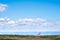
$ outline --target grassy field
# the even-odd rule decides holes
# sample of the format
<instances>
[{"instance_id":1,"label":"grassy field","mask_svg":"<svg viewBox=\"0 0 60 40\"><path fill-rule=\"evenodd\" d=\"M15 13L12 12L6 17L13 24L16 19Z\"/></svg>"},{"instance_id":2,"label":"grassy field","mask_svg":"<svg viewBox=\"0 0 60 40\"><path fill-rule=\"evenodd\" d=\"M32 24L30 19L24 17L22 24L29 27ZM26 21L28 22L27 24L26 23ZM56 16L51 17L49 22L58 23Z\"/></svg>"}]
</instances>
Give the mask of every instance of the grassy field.
<instances>
[{"instance_id":1,"label":"grassy field","mask_svg":"<svg viewBox=\"0 0 60 40\"><path fill-rule=\"evenodd\" d=\"M55 35L43 36L39 36L27 35L26 36L22 35L0 35L0 40L60 40L60 36L59 35Z\"/></svg>"}]
</instances>

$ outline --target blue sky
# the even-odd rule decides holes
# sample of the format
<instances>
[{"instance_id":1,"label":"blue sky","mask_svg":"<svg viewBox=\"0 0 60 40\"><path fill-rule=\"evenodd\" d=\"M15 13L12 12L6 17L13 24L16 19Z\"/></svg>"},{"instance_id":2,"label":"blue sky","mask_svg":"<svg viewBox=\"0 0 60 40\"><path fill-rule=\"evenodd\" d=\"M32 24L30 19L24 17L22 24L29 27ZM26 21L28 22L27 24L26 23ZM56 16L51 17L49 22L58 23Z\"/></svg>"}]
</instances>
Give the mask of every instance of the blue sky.
<instances>
[{"instance_id":1,"label":"blue sky","mask_svg":"<svg viewBox=\"0 0 60 40\"><path fill-rule=\"evenodd\" d=\"M12 32L10 31L15 32L29 32L27 31L32 32L38 32L42 31L40 32L45 31L60 31L60 0L0 0L0 30L1 30L3 31L0 31L1 32L9 32L7 31ZM3 30L3 29L4 29L5 30ZM23 31L23 29L24 29L24 30Z\"/></svg>"},{"instance_id":2,"label":"blue sky","mask_svg":"<svg viewBox=\"0 0 60 40\"><path fill-rule=\"evenodd\" d=\"M60 16L59 18L60 14L59 16L60 12L60 1L58 0L42 0L44 1L40 0L36 1L38 0L33 1L35 0L28 1L26 0L27 1L22 0L24 1L20 0L11 0L13 1L9 0L4 0L6 1L3 0L0 2L8 5L8 8L6 12L3 12L3 15L1 12L1 17L6 17L4 16L10 17L14 20L13 18L15 17L15 19L24 18L35 18L40 17L41 18L45 18L49 20L55 21L59 21L60 19L59 20ZM14 15L14 16L13 17L13 15Z\"/></svg>"}]
</instances>

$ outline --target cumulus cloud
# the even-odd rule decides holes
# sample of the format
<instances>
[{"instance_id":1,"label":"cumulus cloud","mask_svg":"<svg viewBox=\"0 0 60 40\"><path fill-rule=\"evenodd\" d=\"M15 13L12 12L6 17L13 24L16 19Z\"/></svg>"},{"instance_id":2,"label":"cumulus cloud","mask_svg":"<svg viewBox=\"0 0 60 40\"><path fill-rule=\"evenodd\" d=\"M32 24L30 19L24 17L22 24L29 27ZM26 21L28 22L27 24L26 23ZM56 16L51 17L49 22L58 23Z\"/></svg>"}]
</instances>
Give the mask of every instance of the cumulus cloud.
<instances>
[{"instance_id":1,"label":"cumulus cloud","mask_svg":"<svg viewBox=\"0 0 60 40\"><path fill-rule=\"evenodd\" d=\"M10 29L17 31L19 30L22 31L53 31L56 30L54 31L59 30L60 30L60 22L48 22L47 20L40 18L26 18L20 19L15 21L7 17L3 17L5 18L0 18L0 26L7 26L5 27L10 26L15 26ZM25 30L23 30L23 29L24 29Z\"/></svg>"},{"instance_id":2,"label":"cumulus cloud","mask_svg":"<svg viewBox=\"0 0 60 40\"><path fill-rule=\"evenodd\" d=\"M7 25L15 26L16 25L15 21L11 20L7 22Z\"/></svg>"},{"instance_id":3,"label":"cumulus cloud","mask_svg":"<svg viewBox=\"0 0 60 40\"><path fill-rule=\"evenodd\" d=\"M4 18L0 18L0 21L6 20Z\"/></svg>"},{"instance_id":4,"label":"cumulus cloud","mask_svg":"<svg viewBox=\"0 0 60 40\"><path fill-rule=\"evenodd\" d=\"M17 26L15 25L23 26L28 25L32 25L36 26L34 25L38 26L36 25L41 25L42 23L46 21L46 20L41 18L37 18L33 19L34 18L28 18L20 19L16 21L9 19L11 18L5 17L4 18L0 18L0 24L1 26L6 25L14 25Z\"/></svg>"},{"instance_id":5,"label":"cumulus cloud","mask_svg":"<svg viewBox=\"0 0 60 40\"><path fill-rule=\"evenodd\" d=\"M42 24L44 26L51 27L55 25L53 22L46 22Z\"/></svg>"},{"instance_id":6,"label":"cumulus cloud","mask_svg":"<svg viewBox=\"0 0 60 40\"><path fill-rule=\"evenodd\" d=\"M1 26L6 25L10 25L8 26L12 25L16 25L15 26L19 25L20 26L30 25L35 26L42 26L47 27L56 26L60 26L60 22L54 22L56 23L52 22L47 22L47 20L40 18L34 18L36 19L30 18L26 18L20 19L16 21L9 19L11 18L5 17L4 18L0 18L0 24Z\"/></svg>"},{"instance_id":7,"label":"cumulus cloud","mask_svg":"<svg viewBox=\"0 0 60 40\"><path fill-rule=\"evenodd\" d=\"M0 24L1 26L10 25L15 25L15 21L14 21L7 17L3 17L5 18L0 18Z\"/></svg>"},{"instance_id":8,"label":"cumulus cloud","mask_svg":"<svg viewBox=\"0 0 60 40\"><path fill-rule=\"evenodd\" d=\"M9 5L5 4L0 3L0 12L1 12L5 11L8 6Z\"/></svg>"},{"instance_id":9,"label":"cumulus cloud","mask_svg":"<svg viewBox=\"0 0 60 40\"><path fill-rule=\"evenodd\" d=\"M34 25L39 24L45 22L47 20L40 18L34 18L36 19L30 18L23 18L25 19L20 19L16 22L17 24L26 25L33 25L36 24Z\"/></svg>"}]
</instances>

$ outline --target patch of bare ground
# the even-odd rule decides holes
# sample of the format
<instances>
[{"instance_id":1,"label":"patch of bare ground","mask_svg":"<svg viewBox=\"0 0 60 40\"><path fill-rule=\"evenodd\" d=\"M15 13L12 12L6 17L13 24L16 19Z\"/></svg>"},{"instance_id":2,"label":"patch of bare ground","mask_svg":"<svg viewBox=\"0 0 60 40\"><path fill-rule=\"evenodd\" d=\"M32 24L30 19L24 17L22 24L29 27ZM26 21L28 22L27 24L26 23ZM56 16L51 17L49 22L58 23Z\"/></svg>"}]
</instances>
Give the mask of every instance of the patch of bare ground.
<instances>
[{"instance_id":1,"label":"patch of bare ground","mask_svg":"<svg viewBox=\"0 0 60 40\"><path fill-rule=\"evenodd\" d=\"M46 38L34 37L6 37L8 38L4 37L6 38L1 38L0 40L51 40L51 38Z\"/></svg>"},{"instance_id":2,"label":"patch of bare ground","mask_svg":"<svg viewBox=\"0 0 60 40\"><path fill-rule=\"evenodd\" d=\"M19 36L15 35L7 35L3 36L5 35L0 35L0 40L60 40L60 36L21 36L17 35Z\"/></svg>"}]
</instances>

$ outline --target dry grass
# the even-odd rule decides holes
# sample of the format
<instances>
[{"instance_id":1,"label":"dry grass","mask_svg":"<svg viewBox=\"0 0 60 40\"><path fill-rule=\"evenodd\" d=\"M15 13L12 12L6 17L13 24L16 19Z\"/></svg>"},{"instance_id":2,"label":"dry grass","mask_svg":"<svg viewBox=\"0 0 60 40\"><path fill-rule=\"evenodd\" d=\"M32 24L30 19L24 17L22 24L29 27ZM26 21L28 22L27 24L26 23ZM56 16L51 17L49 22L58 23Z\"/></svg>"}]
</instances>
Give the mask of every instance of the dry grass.
<instances>
[{"instance_id":1,"label":"dry grass","mask_svg":"<svg viewBox=\"0 0 60 40\"><path fill-rule=\"evenodd\" d=\"M25 36L13 35L0 35L0 40L60 40L60 36Z\"/></svg>"}]
</instances>

